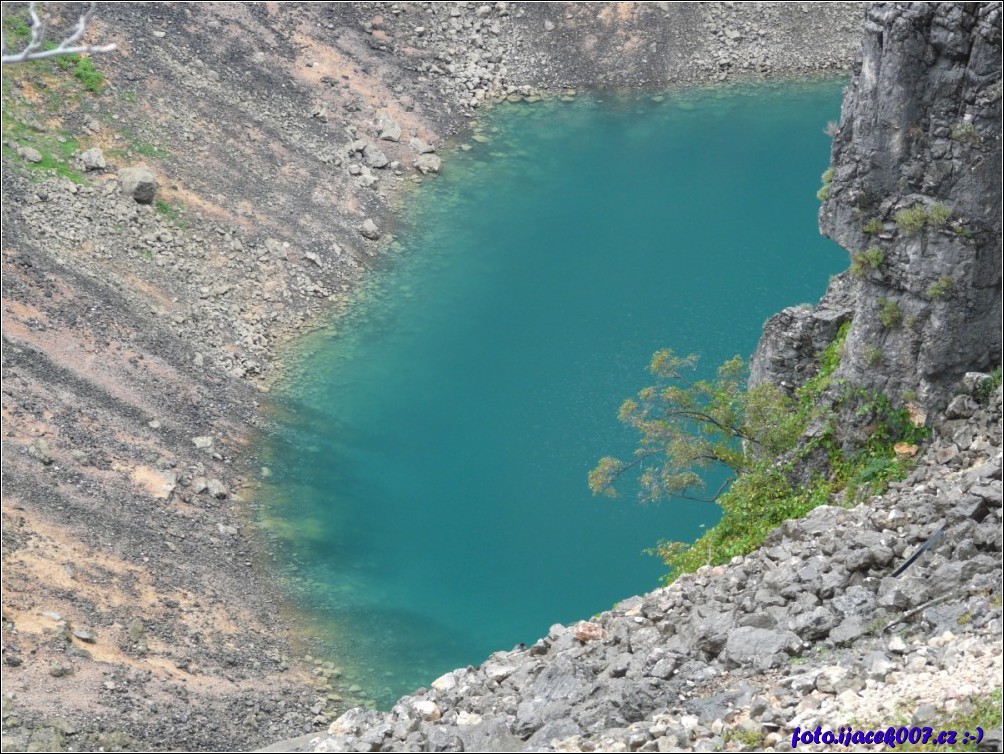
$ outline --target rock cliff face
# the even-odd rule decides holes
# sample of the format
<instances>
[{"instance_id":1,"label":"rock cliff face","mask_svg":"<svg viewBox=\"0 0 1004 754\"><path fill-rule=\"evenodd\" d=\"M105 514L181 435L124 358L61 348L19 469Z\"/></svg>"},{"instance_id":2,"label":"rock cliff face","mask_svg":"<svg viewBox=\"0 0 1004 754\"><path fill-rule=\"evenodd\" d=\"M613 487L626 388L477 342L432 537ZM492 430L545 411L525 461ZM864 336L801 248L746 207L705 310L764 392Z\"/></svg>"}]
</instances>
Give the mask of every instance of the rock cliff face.
<instances>
[{"instance_id":1,"label":"rock cliff face","mask_svg":"<svg viewBox=\"0 0 1004 754\"><path fill-rule=\"evenodd\" d=\"M831 169L823 177L820 229L851 253L851 270L835 282L815 312L788 310L768 325L753 367L754 382L769 380L798 384L807 370L807 355L835 333L834 322L849 317L853 320L839 376L897 399L909 399L928 410L943 406L966 371L992 369L1001 359L1001 10L999 4L879 4L868 10L861 58L846 96L834 142Z\"/></svg>"}]
</instances>

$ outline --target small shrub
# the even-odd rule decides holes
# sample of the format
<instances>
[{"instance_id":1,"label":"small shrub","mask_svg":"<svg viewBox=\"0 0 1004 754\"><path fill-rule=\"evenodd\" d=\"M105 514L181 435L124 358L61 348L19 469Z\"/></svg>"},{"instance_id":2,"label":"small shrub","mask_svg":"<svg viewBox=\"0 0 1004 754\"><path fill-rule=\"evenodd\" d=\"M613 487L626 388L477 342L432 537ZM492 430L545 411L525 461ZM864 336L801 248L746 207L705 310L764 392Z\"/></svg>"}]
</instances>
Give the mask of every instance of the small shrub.
<instances>
[{"instance_id":1,"label":"small shrub","mask_svg":"<svg viewBox=\"0 0 1004 754\"><path fill-rule=\"evenodd\" d=\"M939 229L946 225L952 214L951 208L939 203L933 203L927 210L927 226L930 228Z\"/></svg>"},{"instance_id":2,"label":"small shrub","mask_svg":"<svg viewBox=\"0 0 1004 754\"><path fill-rule=\"evenodd\" d=\"M839 130L839 124L834 121L828 121L826 127L824 128L824 132L828 137L833 138L836 136Z\"/></svg>"},{"instance_id":3,"label":"small shrub","mask_svg":"<svg viewBox=\"0 0 1004 754\"><path fill-rule=\"evenodd\" d=\"M947 276L942 276L927 288L927 296L931 299L944 299L949 297L952 289L953 283L952 279Z\"/></svg>"},{"instance_id":4,"label":"small shrub","mask_svg":"<svg viewBox=\"0 0 1004 754\"><path fill-rule=\"evenodd\" d=\"M865 350L865 361L870 366L876 366L882 362L884 355L881 349L873 345L867 347Z\"/></svg>"},{"instance_id":5,"label":"small shrub","mask_svg":"<svg viewBox=\"0 0 1004 754\"><path fill-rule=\"evenodd\" d=\"M1002 384L1002 369L999 365L990 375L982 380L977 386L974 392L974 397L982 403L987 403L991 397Z\"/></svg>"},{"instance_id":6,"label":"small shrub","mask_svg":"<svg viewBox=\"0 0 1004 754\"><path fill-rule=\"evenodd\" d=\"M816 195L820 202L825 201L829 198L831 184L834 172L832 168L828 168L821 176L822 185Z\"/></svg>"},{"instance_id":7,"label":"small shrub","mask_svg":"<svg viewBox=\"0 0 1004 754\"><path fill-rule=\"evenodd\" d=\"M922 204L918 204L906 209L898 211L895 216L895 221L899 230L910 235L914 235L926 229L939 229L945 227L952 214L952 209L938 202L926 207Z\"/></svg>"},{"instance_id":8,"label":"small shrub","mask_svg":"<svg viewBox=\"0 0 1004 754\"><path fill-rule=\"evenodd\" d=\"M977 143L979 140L979 136L973 123L968 121L962 121L953 126L951 133L951 139L958 141L965 141L971 143Z\"/></svg>"},{"instance_id":9,"label":"small shrub","mask_svg":"<svg viewBox=\"0 0 1004 754\"><path fill-rule=\"evenodd\" d=\"M862 228L863 232L867 234L874 235L878 234L883 230L884 226L882 222L879 218L873 218L864 223Z\"/></svg>"},{"instance_id":10,"label":"small shrub","mask_svg":"<svg viewBox=\"0 0 1004 754\"><path fill-rule=\"evenodd\" d=\"M902 321L902 312L897 300L882 297L879 299L878 316L879 320L885 328L890 329L897 327Z\"/></svg>"},{"instance_id":11,"label":"small shrub","mask_svg":"<svg viewBox=\"0 0 1004 754\"><path fill-rule=\"evenodd\" d=\"M895 221L898 229L902 232L912 235L920 232L926 227L927 217L927 212L923 205L918 204L907 209L899 210L895 216Z\"/></svg>"},{"instance_id":12,"label":"small shrub","mask_svg":"<svg viewBox=\"0 0 1004 754\"><path fill-rule=\"evenodd\" d=\"M746 730L736 728L726 731L724 738L726 743L738 743L743 751L755 751L763 748L765 743L766 734L764 731Z\"/></svg>"},{"instance_id":13,"label":"small shrub","mask_svg":"<svg viewBox=\"0 0 1004 754\"><path fill-rule=\"evenodd\" d=\"M857 277L862 277L870 270L878 269L884 261L884 252L879 246L872 246L865 250L852 254L851 273Z\"/></svg>"}]
</instances>

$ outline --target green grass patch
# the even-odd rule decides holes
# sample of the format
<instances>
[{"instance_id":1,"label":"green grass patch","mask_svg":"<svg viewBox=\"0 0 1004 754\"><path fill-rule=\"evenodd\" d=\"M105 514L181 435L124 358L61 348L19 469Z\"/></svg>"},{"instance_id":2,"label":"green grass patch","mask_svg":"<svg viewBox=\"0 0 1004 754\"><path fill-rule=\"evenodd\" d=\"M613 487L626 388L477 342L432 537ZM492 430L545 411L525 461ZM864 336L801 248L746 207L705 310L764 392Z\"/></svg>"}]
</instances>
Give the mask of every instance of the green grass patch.
<instances>
[{"instance_id":1,"label":"green grass patch","mask_svg":"<svg viewBox=\"0 0 1004 754\"><path fill-rule=\"evenodd\" d=\"M30 171L45 171L50 172L67 179L77 184L83 185L88 184L82 173L75 169L66 162L56 158L50 154L43 154L43 159L37 163L25 163Z\"/></svg>"},{"instance_id":2,"label":"green grass patch","mask_svg":"<svg viewBox=\"0 0 1004 754\"><path fill-rule=\"evenodd\" d=\"M977 728L981 728L985 733L991 730L999 729L1002 725L1002 689L997 689L991 692L977 696L970 700L963 710L935 721L929 726L936 731L951 730L957 732L956 744L920 744L916 746L910 745L910 751L951 752L979 751L975 739ZM964 744L967 732L973 738Z\"/></svg>"},{"instance_id":3,"label":"green grass patch","mask_svg":"<svg viewBox=\"0 0 1004 754\"><path fill-rule=\"evenodd\" d=\"M9 50L19 51L25 48L31 39L30 18L26 9L22 8L12 12L5 12L2 22L3 34Z\"/></svg>"},{"instance_id":4,"label":"green grass patch","mask_svg":"<svg viewBox=\"0 0 1004 754\"><path fill-rule=\"evenodd\" d=\"M87 184L83 174L71 165L70 159L80 148L79 142L67 134L65 130L44 131L40 132L34 127L17 119L15 108L6 108L0 121L0 128L5 141L13 141L21 146L35 148L42 156L42 161L34 163L22 160L15 149L4 145L3 152L4 156L22 165L29 171L35 173L50 172L82 185Z\"/></svg>"},{"instance_id":5,"label":"green grass patch","mask_svg":"<svg viewBox=\"0 0 1004 754\"><path fill-rule=\"evenodd\" d=\"M5 141L37 150L42 157L41 162L31 163L17 159L17 149L5 148L3 153L13 164L40 179L46 174L54 174L79 184L88 183L83 174L72 166L71 159L81 148L80 142L64 129L43 125L63 118L68 111L79 108L84 99L103 88L105 79L88 56L66 55L9 66L4 75L3 88L2 136ZM3 25L9 48L16 52L23 49L30 40L31 33L27 11L20 9L3 17ZM57 44L48 40L43 45L43 49L53 49Z\"/></svg>"},{"instance_id":6,"label":"green grass patch","mask_svg":"<svg viewBox=\"0 0 1004 754\"><path fill-rule=\"evenodd\" d=\"M88 91L92 93L98 93L104 88L104 76L94 65L91 57L78 57L73 67L73 75L84 87Z\"/></svg>"},{"instance_id":7,"label":"green grass patch","mask_svg":"<svg viewBox=\"0 0 1004 754\"><path fill-rule=\"evenodd\" d=\"M180 207L169 202L163 199L156 199L154 203L154 207L157 212L179 227L187 227L187 223L181 215Z\"/></svg>"},{"instance_id":8,"label":"green grass patch","mask_svg":"<svg viewBox=\"0 0 1004 754\"><path fill-rule=\"evenodd\" d=\"M120 150L121 156L126 156L130 153L148 158L159 159L168 157L170 153L166 150L154 143L145 140L133 130L126 127L120 128L120 133L127 145L126 150ZM108 154L112 154L109 150Z\"/></svg>"},{"instance_id":9,"label":"green grass patch","mask_svg":"<svg viewBox=\"0 0 1004 754\"><path fill-rule=\"evenodd\" d=\"M168 151L150 142L136 142L131 145L132 151L145 157L163 159L169 155Z\"/></svg>"}]
</instances>

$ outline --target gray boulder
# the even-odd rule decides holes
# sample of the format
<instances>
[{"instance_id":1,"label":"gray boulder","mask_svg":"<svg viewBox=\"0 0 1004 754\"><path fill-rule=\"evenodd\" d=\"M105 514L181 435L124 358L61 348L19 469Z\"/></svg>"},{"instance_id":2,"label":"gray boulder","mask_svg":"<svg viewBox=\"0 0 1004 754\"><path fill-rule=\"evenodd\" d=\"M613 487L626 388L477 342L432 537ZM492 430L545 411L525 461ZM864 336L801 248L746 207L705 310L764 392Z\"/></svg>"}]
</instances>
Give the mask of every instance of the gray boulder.
<instances>
[{"instance_id":1,"label":"gray boulder","mask_svg":"<svg viewBox=\"0 0 1004 754\"><path fill-rule=\"evenodd\" d=\"M149 168L141 165L123 169L119 173L119 181L122 194L131 197L140 204L152 204L154 200L158 186L155 176Z\"/></svg>"},{"instance_id":2,"label":"gray boulder","mask_svg":"<svg viewBox=\"0 0 1004 754\"><path fill-rule=\"evenodd\" d=\"M402 132L400 126L394 121L386 117L382 122L382 127L378 137L382 140L396 142L400 141Z\"/></svg>"},{"instance_id":3,"label":"gray boulder","mask_svg":"<svg viewBox=\"0 0 1004 754\"><path fill-rule=\"evenodd\" d=\"M80 159L83 166L86 171L103 170L107 165L104 154L100 148L96 147L92 147L81 154Z\"/></svg>"},{"instance_id":4,"label":"gray boulder","mask_svg":"<svg viewBox=\"0 0 1004 754\"><path fill-rule=\"evenodd\" d=\"M442 162L441 158L434 154L421 154L414 162L415 167L423 174L435 174L440 172Z\"/></svg>"},{"instance_id":5,"label":"gray boulder","mask_svg":"<svg viewBox=\"0 0 1004 754\"><path fill-rule=\"evenodd\" d=\"M381 234L378 228L372 219L368 218L360 226L359 231L362 236L370 240L377 240L380 238Z\"/></svg>"},{"instance_id":6,"label":"gray boulder","mask_svg":"<svg viewBox=\"0 0 1004 754\"><path fill-rule=\"evenodd\" d=\"M795 653L801 646L801 641L797 635L789 631L779 631L750 627L740 627L729 633L725 649L726 660L737 666L752 666L759 669L768 669L781 664L786 656Z\"/></svg>"},{"instance_id":7,"label":"gray boulder","mask_svg":"<svg viewBox=\"0 0 1004 754\"><path fill-rule=\"evenodd\" d=\"M362 151L363 159L367 166L378 169L386 167L389 163L389 159L383 151L372 145L367 144Z\"/></svg>"}]
</instances>

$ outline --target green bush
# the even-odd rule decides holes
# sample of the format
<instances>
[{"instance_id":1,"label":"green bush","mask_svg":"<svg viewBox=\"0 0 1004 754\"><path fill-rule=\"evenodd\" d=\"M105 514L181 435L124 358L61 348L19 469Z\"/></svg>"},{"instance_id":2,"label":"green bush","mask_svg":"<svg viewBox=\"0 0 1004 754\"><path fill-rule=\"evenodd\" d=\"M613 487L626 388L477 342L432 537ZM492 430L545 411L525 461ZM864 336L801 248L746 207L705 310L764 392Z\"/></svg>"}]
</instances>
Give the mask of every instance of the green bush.
<instances>
[{"instance_id":1,"label":"green bush","mask_svg":"<svg viewBox=\"0 0 1004 754\"><path fill-rule=\"evenodd\" d=\"M822 185L816 194L818 201L826 201L829 197L831 184L834 172L832 168L828 168L821 176Z\"/></svg>"},{"instance_id":2,"label":"green bush","mask_svg":"<svg viewBox=\"0 0 1004 754\"><path fill-rule=\"evenodd\" d=\"M879 233L883 230L884 226L882 222L879 218L873 218L864 223L862 228L863 232L870 235L875 235Z\"/></svg>"},{"instance_id":3,"label":"green bush","mask_svg":"<svg viewBox=\"0 0 1004 754\"><path fill-rule=\"evenodd\" d=\"M884 251L879 246L872 246L863 251L852 254L851 271L852 275L858 277L862 277L870 270L878 269L884 261L885 257Z\"/></svg>"},{"instance_id":4,"label":"green bush","mask_svg":"<svg viewBox=\"0 0 1004 754\"><path fill-rule=\"evenodd\" d=\"M879 320L885 328L892 329L900 325L903 317L901 308L896 300L880 297L878 303L878 316Z\"/></svg>"},{"instance_id":5,"label":"green bush","mask_svg":"<svg viewBox=\"0 0 1004 754\"><path fill-rule=\"evenodd\" d=\"M974 397L982 403L987 403L991 397L1002 384L1002 369L999 365L990 375L982 380L977 386L974 392Z\"/></svg>"},{"instance_id":6,"label":"green bush","mask_svg":"<svg viewBox=\"0 0 1004 754\"><path fill-rule=\"evenodd\" d=\"M928 228L933 229L944 228L951 216L953 211L948 207L938 202L926 207L922 204L918 204L906 209L899 210L895 216L895 221L899 230L909 235L915 235Z\"/></svg>"},{"instance_id":7,"label":"green bush","mask_svg":"<svg viewBox=\"0 0 1004 754\"><path fill-rule=\"evenodd\" d=\"M779 396L741 397L744 425L751 434L763 433L765 427L775 427L776 434L770 441L771 455L744 455L742 466L730 487L716 499L722 510L721 520L693 544L663 541L649 552L662 558L669 569L664 584L706 565L724 564L759 547L768 533L787 519L801 517L817 506L830 503L837 492L844 491L847 499L853 499L858 490L881 491L892 480L904 478L908 462L898 460L892 445L900 440L919 441L925 433L912 425L905 409L895 409L885 396L839 386L834 381L851 323L845 323L821 355L818 373L797 390L794 401L779 400ZM792 464L809 452L822 452L830 470L807 485L791 482ZM843 425L832 417L852 412L867 430L867 436L846 450L847 443L838 435ZM810 441L800 446L805 429L811 422L823 426ZM830 391L836 391L835 405L820 407L819 398ZM734 359L726 374L733 375ZM741 398L730 390L725 393L737 399ZM778 464L778 457L788 457L785 462Z\"/></svg>"},{"instance_id":8,"label":"green bush","mask_svg":"<svg viewBox=\"0 0 1004 754\"><path fill-rule=\"evenodd\" d=\"M952 277L942 276L927 288L927 296L931 299L945 299L949 297L951 293L953 285Z\"/></svg>"}]
</instances>

